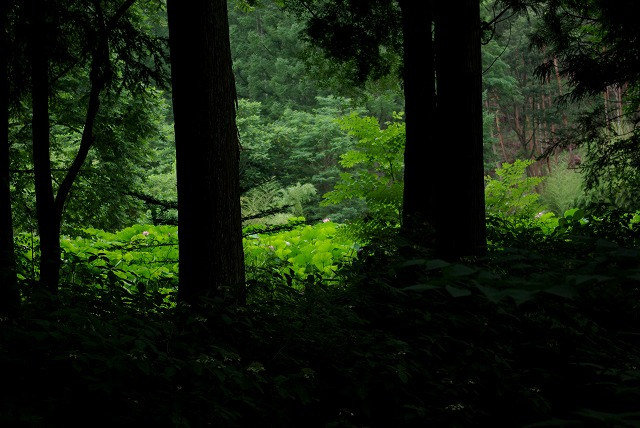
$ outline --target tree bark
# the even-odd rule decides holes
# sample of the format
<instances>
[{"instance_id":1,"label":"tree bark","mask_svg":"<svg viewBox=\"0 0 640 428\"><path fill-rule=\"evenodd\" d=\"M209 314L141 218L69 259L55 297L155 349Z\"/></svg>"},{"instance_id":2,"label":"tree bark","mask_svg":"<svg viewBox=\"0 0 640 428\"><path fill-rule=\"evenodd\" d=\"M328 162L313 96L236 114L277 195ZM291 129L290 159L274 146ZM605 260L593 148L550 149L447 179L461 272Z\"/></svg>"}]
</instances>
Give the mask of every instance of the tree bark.
<instances>
[{"instance_id":1,"label":"tree bark","mask_svg":"<svg viewBox=\"0 0 640 428\"><path fill-rule=\"evenodd\" d=\"M40 283L52 292L56 292L59 280L60 256L60 231L65 205L73 185L95 140L93 134L94 126L99 110L101 94L112 77L111 73L108 38L117 22L133 4L135 0L126 0L108 21L103 20L97 35L96 44L85 47L91 56L90 85L89 97L82 135L78 151L64 178L54 194L50 163L49 122L49 113L48 98L50 90L49 73L49 60L47 53L46 41L38 37L43 31L31 31L29 44L33 86L32 88L33 112L32 126L33 130L33 154L36 197L36 205L41 256L40 265ZM30 21L33 28L46 29L45 1L41 0L31 0L32 7ZM98 5L96 11L102 15Z\"/></svg>"},{"instance_id":2,"label":"tree bark","mask_svg":"<svg viewBox=\"0 0 640 428\"><path fill-rule=\"evenodd\" d=\"M420 2L412 0L403 0L399 2L402 12L402 18L404 58L403 78L405 98L405 110L406 138L404 160L405 165L402 216L402 235L412 242L425 247L432 247L432 233L434 212L439 206L432 188L439 182L437 176L440 171L436 168L425 168L425 164L432 158L439 145L433 130L438 126L435 119L436 110L435 87L435 55L432 34L432 12L433 4L431 0Z\"/></svg>"},{"instance_id":3,"label":"tree bark","mask_svg":"<svg viewBox=\"0 0 640 428\"><path fill-rule=\"evenodd\" d=\"M40 284L52 292L56 292L59 278L60 253L59 230L59 224L56 220L50 160L49 119L49 63L46 39L46 21L45 2L41 0L31 0L29 50L32 84L32 135L36 206L36 211L40 244Z\"/></svg>"},{"instance_id":4,"label":"tree bark","mask_svg":"<svg viewBox=\"0 0 640 428\"><path fill-rule=\"evenodd\" d=\"M465 257L483 256L486 251L486 234L483 167L482 79L479 2L475 0L436 2L435 28L437 99L438 148L437 155L430 163L440 163L448 166L440 170L438 185L432 187L435 202L432 217L436 232L436 253L443 259L455 261Z\"/></svg>"},{"instance_id":5,"label":"tree bark","mask_svg":"<svg viewBox=\"0 0 640 428\"><path fill-rule=\"evenodd\" d=\"M15 259L10 184L9 121L9 94L8 71L8 45L7 34L9 3L3 0L0 4L0 52L4 52L0 57L0 316L6 316L14 312L19 307L19 293L16 272L16 264Z\"/></svg>"},{"instance_id":6,"label":"tree bark","mask_svg":"<svg viewBox=\"0 0 640 428\"><path fill-rule=\"evenodd\" d=\"M399 2L402 11L404 46L404 77L406 134L402 232L411 242L434 248L437 257L455 261L467 256L483 256L486 251L486 236L484 192L481 56L479 3L474 0L459 2L417 2L406 0Z\"/></svg>"},{"instance_id":7,"label":"tree bark","mask_svg":"<svg viewBox=\"0 0 640 428\"><path fill-rule=\"evenodd\" d=\"M198 0L187 2L180 0L168 0L168 9L173 102L177 168L180 278L178 295L179 300L197 306L201 297L231 295L235 303L241 305L245 303L245 283L240 204L239 167L239 142L236 124L236 95L230 47L226 0Z\"/></svg>"},{"instance_id":8,"label":"tree bark","mask_svg":"<svg viewBox=\"0 0 640 428\"><path fill-rule=\"evenodd\" d=\"M93 133L95 122L99 111L100 103L100 95L106 84L109 79L109 50L107 42L108 35L107 33L108 29L105 27L101 33L101 39L93 52L93 56L90 74L90 81L91 85L89 93L89 97L83 130L78 151L64 178L60 184L56 193L54 201L54 211L51 220L56 222L57 233L59 237L62 219L64 211L64 206L74 183L84 163L95 140Z\"/></svg>"}]
</instances>

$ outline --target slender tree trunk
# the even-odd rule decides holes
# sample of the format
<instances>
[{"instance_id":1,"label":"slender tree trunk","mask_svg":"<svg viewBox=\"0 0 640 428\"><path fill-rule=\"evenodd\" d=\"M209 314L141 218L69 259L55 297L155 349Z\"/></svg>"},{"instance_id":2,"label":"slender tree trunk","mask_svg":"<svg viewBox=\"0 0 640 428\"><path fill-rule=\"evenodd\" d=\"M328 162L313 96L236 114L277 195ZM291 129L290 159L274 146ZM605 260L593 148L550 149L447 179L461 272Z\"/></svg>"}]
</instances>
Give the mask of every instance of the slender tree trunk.
<instances>
[{"instance_id":1,"label":"slender tree trunk","mask_svg":"<svg viewBox=\"0 0 640 428\"><path fill-rule=\"evenodd\" d=\"M31 68L32 86L32 127L33 159L35 183L36 210L40 243L40 284L52 292L56 292L59 278L60 253L59 230L59 220L55 212L50 160L49 119L49 64L46 33L43 37L43 29L46 29L45 2L41 0L30 0L31 11L30 20L29 55Z\"/></svg>"},{"instance_id":2,"label":"slender tree trunk","mask_svg":"<svg viewBox=\"0 0 640 428\"><path fill-rule=\"evenodd\" d=\"M449 162L452 166L449 174L438 178L438 186L434 187L436 202L433 216L436 227L437 253L442 259L455 260L469 256L483 256L486 252L486 232L484 190L481 55L479 2L475 0L437 2L436 8L435 29L437 97L437 114L439 156L430 162Z\"/></svg>"},{"instance_id":3,"label":"slender tree trunk","mask_svg":"<svg viewBox=\"0 0 640 428\"><path fill-rule=\"evenodd\" d=\"M623 85L621 85L616 87L617 107L617 111L618 125L622 127L622 119L624 115L624 107L622 98L624 92Z\"/></svg>"},{"instance_id":4,"label":"slender tree trunk","mask_svg":"<svg viewBox=\"0 0 640 428\"><path fill-rule=\"evenodd\" d=\"M14 312L19 307L19 293L17 281L16 270L11 202L10 184L9 125L9 94L8 71L8 43L6 34L8 22L8 3L4 0L0 5L0 52L4 53L0 57L0 316L5 316Z\"/></svg>"},{"instance_id":5,"label":"slender tree trunk","mask_svg":"<svg viewBox=\"0 0 640 428\"><path fill-rule=\"evenodd\" d=\"M53 292L57 291L60 263L60 233L65 204L77 176L94 142L93 132L100 105L100 95L111 77L108 38L109 33L135 1L126 0L108 22L103 22L96 45L90 47L92 58L90 74L90 91L82 136L77 154L54 195L50 163L48 100L49 86L46 44L35 35L40 33L32 31L30 45L33 81L33 125L34 169L36 185L36 202L41 255L40 268L40 283ZM32 10L32 25L45 29L44 0L31 0L33 4L38 4L38 11Z\"/></svg>"},{"instance_id":6,"label":"slender tree trunk","mask_svg":"<svg viewBox=\"0 0 640 428\"><path fill-rule=\"evenodd\" d=\"M606 127L609 128L611 120L610 119L610 113L609 90L609 86L607 86L604 91L603 94L604 107L605 123Z\"/></svg>"},{"instance_id":7,"label":"slender tree trunk","mask_svg":"<svg viewBox=\"0 0 640 428\"><path fill-rule=\"evenodd\" d=\"M90 80L91 84L84 126L78 151L64 178L60 184L57 191L54 202L54 212L53 217L56 221L59 236L62 219L64 212L64 206L74 183L82 167L95 140L93 133L95 122L99 111L100 101L100 94L105 87L106 83L109 78L108 74L110 69L109 64L109 50L107 42L107 29L105 28L100 41L93 54L90 76Z\"/></svg>"},{"instance_id":8,"label":"slender tree trunk","mask_svg":"<svg viewBox=\"0 0 640 428\"><path fill-rule=\"evenodd\" d=\"M508 162L509 160L506 153L503 134L501 128L500 120L499 115L500 117L500 112L498 109L496 112L495 118L496 130L498 135L502 156L502 161L504 162Z\"/></svg>"},{"instance_id":9,"label":"slender tree trunk","mask_svg":"<svg viewBox=\"0 0 640 428\"><path fill-rule=\"evenodd\" d=\"M556 76L556 80L558 88L558 94L562 94L563 92L562 78L561 77L557 58L554 57L553 61L555 74ZM566 114L563 109L562 116L562 121L564 126L566 127L568 123L568 119Z\"/></svg>"},{"instance_id":10,"label":"slender tree trunk","mask_svg":"<svg viewBox=\"0 0 640 428\"><path fill-rule=\"evenodd\" d=\"M240 205L239 168L239 143L236 122L236 95L230 47L226 0L168 0L168 9L176 146L179 224L179 261L180 265L179 300L198 305L200 297L225 295L228 289L236 303L241 305L245 303L244 268Z\"/></svg>"}]
</instances>

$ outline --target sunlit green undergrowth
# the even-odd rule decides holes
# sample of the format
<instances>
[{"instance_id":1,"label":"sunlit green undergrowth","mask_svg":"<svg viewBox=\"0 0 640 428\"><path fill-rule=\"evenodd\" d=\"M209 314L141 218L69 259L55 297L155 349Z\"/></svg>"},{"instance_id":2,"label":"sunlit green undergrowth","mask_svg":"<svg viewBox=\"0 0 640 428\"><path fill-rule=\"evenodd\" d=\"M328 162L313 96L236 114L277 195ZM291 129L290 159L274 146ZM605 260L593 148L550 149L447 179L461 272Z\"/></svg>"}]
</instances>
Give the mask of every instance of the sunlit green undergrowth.
<instances>
[{"instance_id":1,"label":"sunlit green undergrowth","mask_svg":"<svg viewBox=\"0 0 640 428\"><path fill-rule=\"evenodd\" d=\"M133 293L149 291L163 291L167 293L175 289L178 275L178 229L174 226L158 226L138 224L114 233L88 228L83 230L79 236L72 237L66 236L61 239L62 256L61 279L64 284L91 284L105 286L120 284ZM339 270L355 257L358 246L339 231L342 226L328 220L312 225L306 225L303 218L294 218L287 229L269 233L267 228L255 225L245 229L244 248L248 280L264 276L265 272L286 279L291 286L303 289L303 283L311 277L321 281L336 281ZM19 235L16 246L20 253L20 280L37 276L37 238L30 235Z\"/></svg>"},{"instance_id":2,"label":"sunlit green undergrowth","mask_svg":"<svg viewBox=\"0 0 640 428\"><path fill-rule=\"evenodd\" d=\"M624 212L617 210L605 210L601 212L587 213L581 209L574 208L566 211L563 216L558 217L553 212L542 212L532 217L499 215L501 214L487 215L487 242L491 253L498 253L510 248L536 250L550 254L559 254L570 248L572 252L579 251L588 251L595 239L606 241L612 244L627 247L636 247L640 245L640 212Z\"/></svg>"},{"instance_id":3,"label":"sunlit green undergrowth","mask_svg":"<svg viewBox=\"0 0 640 428\"><path fill-rule=\"evenodd\" d=\"M79 236L72 237L66 236L61 239L62 256L61 275L62 282L67 284L122 285L131 292L160 291L167 293L176 290L178 277L178 229L173 226L134 225L115 233L94 229L84 229ZM284 230L270 232L266 227L255 225L246 228L243 240L248 281L255 283L277 276L294 288L303 289L308 282L340 283L342 269L354 261L360 247L348 233L342 233L344 226L328 220L311 225L304 224L304 218L293 218ZM595 215L573 208L560 217L550 212L542 212L534 216L515 215L496 213L488 215L488 246L492 254L514 248L552 252L562 252L569 248L573 251L592 251L578 245L586 237L596 237L622 246L637 246L640 242L640 214L609 211ZM21 280L37 277L37 237L23 234L16 237L16 248L19 254L19 274Z\"/></svg>"},{"instance_id":4,"label":"sunlit green undergrowth","mask_svg":"<svg viewBox=\"0 0 640 428\"><path fill-rule=\"evenodd\" d=\"M286 279L292 285L301 288L310 275L324 281L331 281L335 279L339 271L345 263L349 263L357 254L358 245L340 232L341 225L332 222L327 220L314 225L300 225L291 230L273 234L250 233L244 238L245 261L250 272L257 269L266 269ZM259 232L255 228L248 232Z\"/></svg>"},{"instance_id":5,"label":"sunlit green undergrowth","mask_svg":"<svg viewBox=\"0 0 640 428\"><path fill-rule=\"evenodd\" d=\"M111 233L96 229L84 229L81 237L65 237L60 241L63 252L63 261L62 276L64 281L75 284L85 282L88 277L106 284L119 282L132 291L157 290L167 290L175 287L178 267L177 227L172 226L135 225L114 233Z\"/></svg>"}]
</instances>

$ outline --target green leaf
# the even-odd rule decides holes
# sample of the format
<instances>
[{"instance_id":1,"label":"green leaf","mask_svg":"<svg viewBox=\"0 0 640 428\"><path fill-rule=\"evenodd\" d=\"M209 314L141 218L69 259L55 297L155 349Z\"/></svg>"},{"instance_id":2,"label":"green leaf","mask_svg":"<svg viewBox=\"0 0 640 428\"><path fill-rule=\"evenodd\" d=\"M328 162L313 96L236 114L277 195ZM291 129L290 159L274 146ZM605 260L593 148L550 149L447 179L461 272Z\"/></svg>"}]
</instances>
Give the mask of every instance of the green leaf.
<instances>
[{"instance_id":1,"label":"green leaf","mask_svg":"<svg viewBox=\"0 0 640 428\"><path fill-rule=\"evenodd\" d=\"M414 285L402 288L402 290L411 291L424 291L437 289L441 289L442 287L437 285L423 284L417 284L415 285Z\"/></svg>"},{"instance_id":2,"label":"green leaf","mask_svg":"<svg viewBox=\"0 0 640 428\"><path fill-rule=\"evenodd\" d=\"M492 287L485 287L477 284L477 288L484 294L487 299L493 303L498 303L504 296L503 292L500 290L496 289Z\"/></svg>"},{"instance_id":3,"label":"green leaf","mask_svg":"<svg viewBox=\"0 0 640 428\"><path fill-rule=\"evenodd\" d=\"M411 259L413 260L408 260L403 262L401 265L403 267L413 266L418 265L422 265L426 264L426 260L422 259Z\"/></svg>"},{"instance_id":4,"label":"green leaf","mask_svg":"<svg viewBox=\"0 0 640 428\"><path fill-rule=\"evenodd\" d=\"M397 369L397 373L400 380L403 384L406 384L408 382L409 378L409 377L404 367L398 367Z\"/></svg>"},{"instance_id":5,"label":"green leaf","mask_svg":"<svg viewBox=\"0 0 640 428\"><path fill-rule=\"evenodd\" d=\"M445 286L445 288L450 294L453 297L461 297L468 296L472 294L470 290L454 287L453 287L449 285Z\"/></svg>"},{"instance_id":6,"label":"green leaf","mask_svg":"<svg viewBox=\"0 0 640 428\"><path fill-rule=\"evenodd\" d=\"M587 283L598 283L608 281L612 279L612 277L601 275L573 275L566 277L569 279L574 279L576 285Z\"/></svg>"},{"instance_id":7,"label":"green leaf","mask_svg":"<svg viewBox=\"0 0 640 428\"><path fill-rule=\"evenodd\" d=\"M565 285L554 286L543 290L542 291L547 293L570 299L574 298L577 294L576 290L572 287Z\"/></svg>"},{"instance_id":8,"label":"green leaf","mask_svg":"<svg viewBox=\"0 0 640 428\"><path fill-rule=\"evenodd\" d=\"M504 295L510 297L515 301L516 305L519 305L523 303L532 299L538 291L533 291L518 289L503 290Z\"/></svg>"},{"instance_id":9,"label":"green leaf","mask_svg":"<svg viewBox=\"0 0 640 428\"><path fill-rule=\"evenodd\" d=\"M443 260L437 259L433 259L435 260L428 260L426 263L426 271L433 270L444 268L450 266L451 264Z\"/></svg>"},{"instance_id":10,"label":"green leaf","mask_svg":"<svg viewBox=\"0 0 640 428\"><path fill-rule=\"evenodd\" d=\"M454 277L468 276L474 274L477 270L461 264L454 264L449 266L446 270L447 276Z\"/></svg>"}]
</instances>

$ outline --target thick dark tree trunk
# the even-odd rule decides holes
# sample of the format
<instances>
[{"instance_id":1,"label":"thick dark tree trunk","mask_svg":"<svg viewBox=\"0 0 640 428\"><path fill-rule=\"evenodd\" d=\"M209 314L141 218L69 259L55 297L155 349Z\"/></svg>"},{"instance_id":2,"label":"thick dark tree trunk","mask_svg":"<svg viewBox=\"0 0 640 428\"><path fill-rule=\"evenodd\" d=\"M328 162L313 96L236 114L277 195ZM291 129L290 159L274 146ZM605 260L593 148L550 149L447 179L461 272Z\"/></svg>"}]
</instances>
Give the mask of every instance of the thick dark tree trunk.
<instances>
[{"instance_id":1,"label":"thick dark tree trunk","mask_svg":"<svg viewBox=\"0 0 640 428\"><path fill-rule=\"evenodd\" d=\"M429 221L433 216L433 210L439 208L432 187L441 184L439 177L439 168L428 168L431 159L439 159L433 155L440 143L434 131L438 125L435 119L436 108L435 99L435 61L432 33L432 1L401 0L402 20L404 46L404 68L403 73L405 100L406 141L404 159L405 166L402 223L402 234L413 243L426 247L432 247L432 226Z\"/></svg>"},{"instance_id":2,"label":"thick dark tree trunk","mask_svg":"<svg viewBox=\"0 0 640 428\"><path fill-rule=\"evenodd\" d=\"M46 40L46 31L43 37L43 31L46 27L45 2L41 0L30 0L30 20L29 55L31 69L32 87L32 133L36 204L36 210L40 243L40 284L52 292L56 292L59 278L60 252L59 232L60 228L60 220L54 208L54 201L50 159L49 120L49 64Z\"/></svg>"},{"instance_id":3,"label":"thick dark tree trunk","mask_svg":"<svg viewBox=\"0 0 640 428\"><path fill-rule=\"evenodd\" d=\"M403 235L414 243L435 249L436 257L454 261L466 256L480 256L485 253L486 237L484 194L481 57L480 52L480 14L477 0L466 0L462 2L442 2L401 0L404 44L404 79L406 126L405 166L402 226ZM435 27L435 38L431 29Z\"/></svg>"},{"instance_id":4,"label":"thick dark tree trunk","mask_svg":"<svg viewBox=\"0 0 640 428\"><path fill-rule=\"evenodd\" d=\"M486 249L486 232L484 191L482 105L482 81L479 2L474 0L436 2L435 9L436 81L437 89L437 156L426 165L436 162L449 166L440 170L439 185L431 187L435 198L432 224L436 230L436 250L439 257L450 260L458 260L462 257L473 257L485 255Z\"/></svg>"},{"instance_id":5,"label":"thick dark tree trunk","mask_svg":"<svg viewBox=\"0 0 640 428\"><path fill-rule=\"evenodd\" d=\"M197 305L201 296L220 296L230 291L237 304L245 304L244 272L244 260L241 225L239 175L239 143L236 125L236 95L230 47L226 0L198 0L187 2L180 0L168 0L168 7L177 164L180 280L178 298L182 301Z\"/></svg>"},{"instance_id":6,"label":"thick dark tree trunk","mask_svg":"<svg viewBox=\"0 0 640 428\"><path fill-rule=\"evenodd\" d=\"M0 316L5 316L13 312L19 305L19 294L17 282L13 235L13 229L10 188L10 176L9 169L10 165L9 150L9 96L8 71L8 42L6 33L8 22L8 2L4 1L0 5L0 52L4 53L0 57Z\"/></svg>"}]
</instances>

